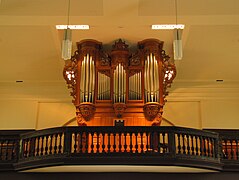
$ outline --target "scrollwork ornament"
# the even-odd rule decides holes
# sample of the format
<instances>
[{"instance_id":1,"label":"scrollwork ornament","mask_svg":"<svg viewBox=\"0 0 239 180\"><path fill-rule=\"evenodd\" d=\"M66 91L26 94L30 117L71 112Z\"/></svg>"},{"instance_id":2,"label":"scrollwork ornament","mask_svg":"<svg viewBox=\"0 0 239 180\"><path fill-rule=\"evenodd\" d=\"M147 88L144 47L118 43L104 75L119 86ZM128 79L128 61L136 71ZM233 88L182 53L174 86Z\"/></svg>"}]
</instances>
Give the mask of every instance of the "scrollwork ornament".
<instances>
[{"instance_id":1,"label":"scrollwork ornament","mask_svg":"<svg viewBox=\"0 0 239 180\"><path fill-rule=\"evenodd\" d=\"M117 118L121 118L123 115L123 114L125 111L127 107L126 104L122 103L115 103L113 106L113 108L117 117Z\"/></svg>"},{"instance_id":2,"label":"scrollwork ornament","mask_svg":"<svg viewBox=\"0 0 239 180\"><path fill-rule=\"evenodd\" d=\"M68 86L68 88L72 90L70 93L70 95L74 98L73 101L74 102L75 102L76 94L76 90L75 92L76 86L77 69L77 61L76 59L78 55L78 51L75 51L74 56L72 56L71 60L65 64L65 66L63 72L63 76L66 81L66 82Z\"/></svg>"},{"instance_id":3,"label":"scrollwork ornament","mask_svg":"<svg viewBox=\"0 0 239 180\"><path fill-rule=\"evenodd\" d=\"M104 74L109 77L110 77L111 73L110 74L110 70L106 69L108 70L99 70L100 73Z\"/></svg>"},{"instance_id":4,"label":"scrollwork ornament","mask_svg":"<svg viewBox=\"0 0 239 180\"><path fill-rule=\"evenodd\" d=\"M162 114L160 111L154 120L153 119L152 126L160 126L162 121Z\"/></svg>"},{"instance_id":5,"label":"scrollwork ornament","mask_svg":"<svg viewBox=\"0 0 239 180\"><path fill-rule=\"evenodd\" d=\"M141 61L140 57L138 53L134 54L129 60L129 65L132 66L140 66L141 65Z\"/></svg>"},{"instance_id":6,"label":"scrollwork ornament","mask_svg":"<svg viewBox=\"0 0 239 180\"><path fill-rule=\"evenodd\" d=\"M141 70L135 69L130 69L129 72L129 77L130 77L137 73L141 72Z\"/></svg>"},{"instance_id":7,"label":"scrollwork ornament","mask_svg":"<svg viewBox=\"0 0 239 180\"><path fill-rule=\"evenodd\" d=\"M86 121L83 119L81 114L77 108L76 113L76 119L78 126L87 126Z\"/></svg>"},{"instance_id":8,"label":"scrollwork ornament","mask_svg":"<svg viewBox=\"0 0 239 180\"><path fill-rule=\"evenodd\" d=\"M94 115L96 109L94 104L90 103L82 103L77 107L79 114L80 112L81 117L86 121L89 121Z\"/></svg>"},{"instance_id":9,"label":"scrollwork ornament","mask_svg":"<svg viewBox=\"0 0 239 180\"><path fill-rule=\"evenodd\" d=\"M144 114L147 120L151 121L155 120L156 116L157 117L161 110L161 107L159 103L148 103L146 104L145 104L143 108L144 112Z\"/></svg>"},{"instance_id":10,"label":"scrollwork ornament","mask_svg":"<svg viewBox=\"0 0 239 180\"><path fill-rule=\"evenodd\" d=\"M128 50L128 45L123 41L121 40L123 39L118 39L120 40L116 41L114 45L112 46L113 50Z\"/></svg>"},{"instance_id":11,"label":"scrollwork ornament","mask_svg":"<svg viewBox=\"0 0 239 180\"><path fill-rule=\"evenodd\" d=\"M103 66L110 66L111 62L110 58L108 54L104 52L101 52L100 65Z\"/></svg>"}]
</instances>

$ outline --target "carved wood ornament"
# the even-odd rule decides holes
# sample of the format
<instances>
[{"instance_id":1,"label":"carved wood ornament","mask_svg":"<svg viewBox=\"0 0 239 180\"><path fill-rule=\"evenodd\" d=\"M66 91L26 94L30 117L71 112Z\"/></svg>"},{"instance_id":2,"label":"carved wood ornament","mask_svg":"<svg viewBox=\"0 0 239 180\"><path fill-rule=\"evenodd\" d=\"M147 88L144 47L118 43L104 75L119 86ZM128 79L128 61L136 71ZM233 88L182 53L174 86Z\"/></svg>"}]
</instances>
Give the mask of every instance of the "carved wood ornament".
<instances>
[{"instance_id":1,"label":"carved wood ornament","mask_svg":"<svg viewBox=\"0 0 239 180\"><path fill-rule=\"evenodd\" d=\"M99 119L124 119L130 126L130 120L140 118L145 120L145 124L150 125L160 125L162 119L163 107L165 103L165 98L168 94L167 89L171 84L176 75L176 70L175 66L163 49L163 42L156 39L147 39L139 42L137 52L130 52L126 43L120 39L113 44L111 52L104 52L102 43L95 40L84 40L77 43L77 49L69 62L65 66L63 73L64 78L68 86L72 90L71 95L73 98L73 102L76 108L76 118L79 126L92 125L99 124Z\"/></svg>"}]
</instances>

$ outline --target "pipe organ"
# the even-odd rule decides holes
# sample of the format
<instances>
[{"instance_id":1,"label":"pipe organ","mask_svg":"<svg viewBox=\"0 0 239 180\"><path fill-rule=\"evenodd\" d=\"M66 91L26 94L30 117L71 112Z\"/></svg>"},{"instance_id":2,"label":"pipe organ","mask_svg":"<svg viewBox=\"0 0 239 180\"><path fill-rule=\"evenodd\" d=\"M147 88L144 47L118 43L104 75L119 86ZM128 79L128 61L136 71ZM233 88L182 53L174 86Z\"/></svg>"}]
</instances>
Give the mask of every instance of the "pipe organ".
<instances>
[{"instance_id":1,"label":"pipe organ","mask_svg":"<svg viewBox=\"0 0 239 180\"><path fill-rule=\"evenodd\" d=\"M102 43L94 40L84 40L77 43L77 49L69 62L67 62L64 68L63 75L68 85L68 88L72 88L71 95L73 98L73 102L76 108L76 118L79 126L108 126L113 125L115 120L124 120L126 125L130 126L134 125L141 126L160 125L162 117L163 108L167 94L167 89L171 84L176 75L176 70L175 66L163 49L163 42L156 39L148 39L138 42L138 49L134 52L130 52L127 44L120 39L112 46L111 52L105 52Z\"/></svg>"}]
</instances>

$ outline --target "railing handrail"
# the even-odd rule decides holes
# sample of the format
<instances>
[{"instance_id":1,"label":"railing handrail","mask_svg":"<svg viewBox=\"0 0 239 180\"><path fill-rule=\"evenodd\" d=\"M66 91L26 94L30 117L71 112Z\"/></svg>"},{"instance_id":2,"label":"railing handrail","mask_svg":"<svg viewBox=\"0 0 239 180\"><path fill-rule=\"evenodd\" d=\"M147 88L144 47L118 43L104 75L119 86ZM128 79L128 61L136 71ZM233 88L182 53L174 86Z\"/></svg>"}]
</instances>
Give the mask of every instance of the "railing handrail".
<instances>
[{"instance_id":1,"label":"railing handrail","mask_svg":"<svg viewBox=\"0 0 239 180\"><path fill-rule=\"evenodd\" d=\"M137 132L144 131L149 132L154 131L182 133L189 133L193 135L202 136L208 136L214 138L216 138L220 135L216 132L215 132L204 130L189 128L174 126L117 126L119 127L113 126L68 126L64 127L59 127L44 129L25 133L21 134L21 138L30 138L38 136L47 135L57 133L63 133L67 131L70 132L75 132L80 130L88 132L92 132L92 130L100 132L113 132L117 133L129 132L127 133L133 132Z\"/></svg>"}]
</instances>

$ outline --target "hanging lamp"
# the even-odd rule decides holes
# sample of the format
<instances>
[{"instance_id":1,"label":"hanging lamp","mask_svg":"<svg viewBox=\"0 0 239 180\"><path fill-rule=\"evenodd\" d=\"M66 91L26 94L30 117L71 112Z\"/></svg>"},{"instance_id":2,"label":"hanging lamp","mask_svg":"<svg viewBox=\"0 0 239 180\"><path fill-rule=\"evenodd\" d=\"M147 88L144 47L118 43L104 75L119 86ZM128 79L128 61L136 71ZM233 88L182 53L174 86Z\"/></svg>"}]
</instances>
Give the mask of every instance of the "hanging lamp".
<instances>
[{"instance_id":1,"label":"hanging lamp","mask_svg":"<svg viewBox=\"0 0 239 180\"><path fill-rule=\"evenodd\" d=\"M182 38L182 29L176 28L175 28L174 31L174 37L173 46L174 56L174 60L181 60L183 56ZM177 0L175 0L175 6L176 22L176 27L177 27L178 22L176 21L178 21L177 18L178 18L177 15Z\"/></svg>"},{"instance_id":2,"label":"hanging lamp","mask_svg":"<svg viewBox=\"0 0 239 180\"><path fill-rule=\"evenodd\" d=\"M71 59L72 45L72 31L69 27L69 23L70 7L70 0L68 0L68 7L67 22L67 26L65 30L64 28L64 34L62 44L62 58L65 60Z\"/></svg>"}]
</instances>

